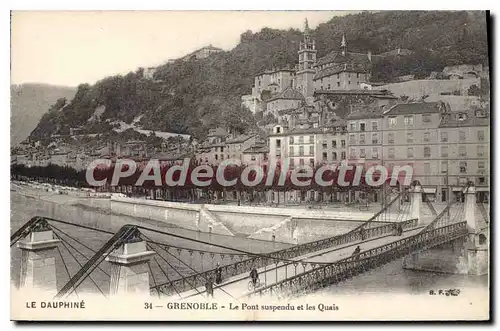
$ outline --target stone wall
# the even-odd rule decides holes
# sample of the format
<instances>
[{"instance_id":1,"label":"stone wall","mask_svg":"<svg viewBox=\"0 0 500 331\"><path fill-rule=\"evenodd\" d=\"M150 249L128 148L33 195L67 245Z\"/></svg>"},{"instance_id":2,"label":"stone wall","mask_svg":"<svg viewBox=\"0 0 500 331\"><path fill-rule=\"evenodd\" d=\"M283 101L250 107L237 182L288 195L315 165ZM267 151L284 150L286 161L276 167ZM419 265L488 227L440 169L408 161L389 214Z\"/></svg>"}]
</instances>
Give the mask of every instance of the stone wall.
<instances>
[{"instance_id":1,"label":"stone wall","mask_svg":"<svg viewBox=\"0 0 500 331\"><path fill-rule=\"evenodd\" d=\"M274 233L276 241L291 243L301 243L328 237L347 232L370 218L374 214L370 212L352 212L325 210L315 210L284 208L238 206L228 205L192 204L116 197L111 197L111 208L112 212L140 218L148 219L167 223L187 229L226 235L239 236L265 240L273 240L272 236Z\"/></svg>"}]
</instances>

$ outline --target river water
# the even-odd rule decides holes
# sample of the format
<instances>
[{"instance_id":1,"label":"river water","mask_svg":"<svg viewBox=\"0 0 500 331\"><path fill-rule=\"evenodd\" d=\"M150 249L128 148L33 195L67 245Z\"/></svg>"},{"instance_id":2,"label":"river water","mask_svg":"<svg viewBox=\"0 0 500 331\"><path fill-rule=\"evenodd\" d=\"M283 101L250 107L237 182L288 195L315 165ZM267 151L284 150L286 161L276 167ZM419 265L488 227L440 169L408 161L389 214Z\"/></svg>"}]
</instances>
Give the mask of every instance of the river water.
<instances>
[{"instance_id":1,"label":"river water","mask_svg":"<svg viewBox=\"0 0 500 331\"><path fill-rule=\"evenodd\" d=\"M69 203L57 203L27 196L11 190L11 234L34 216L43 216L115 231L126 223L145 224L174 234L249 251L262 253L289 247L285 244L219 235L213 235L177 228L172 226L156 224L146 220L139 220L82 205L73 205ZM488 276L468 276L406 270L402 268L402 262L399 260L321 291L332 293L353 294L367 293L374 294L390 292L420 294L433 290L458 288L462 291L469 289L488 292ZM198 271L212 269L217 262L223 264L235 262L227 257L223 258L216 254L212 259L208 254L201 256L195 253L191 256L187 250L176 254L184 261L188 261L189 267L182 263L170 254L166 258L171 265L164 270L152 264L153 273L160 276L153 281L159 283L191 274L194 269ZM68 274L73 274L80 268L74 257L82 264L86 260L73 250L73 257L67 250L61 249L61 254L57 264L58 284L59 289L69 279ZM58 228L96 249L111 236L62 224ZM210 245L192 243L186 244L185 240L171 237L167 239L152 232L149 236L154 240L188 248L219 252L230 252ZM11 279L14 284L18 284L20 261L20 251L14 246L11 250ZM109 278L100 271L95 271L92 275L100 288L105 289L109 284ZM88 258L91 252L70 239L66 238L76 248ZM95 286L89 279L81 285L82 291L95 291ZM166 270L166 276L160 277Z\"/></svg>"}]
</instances>

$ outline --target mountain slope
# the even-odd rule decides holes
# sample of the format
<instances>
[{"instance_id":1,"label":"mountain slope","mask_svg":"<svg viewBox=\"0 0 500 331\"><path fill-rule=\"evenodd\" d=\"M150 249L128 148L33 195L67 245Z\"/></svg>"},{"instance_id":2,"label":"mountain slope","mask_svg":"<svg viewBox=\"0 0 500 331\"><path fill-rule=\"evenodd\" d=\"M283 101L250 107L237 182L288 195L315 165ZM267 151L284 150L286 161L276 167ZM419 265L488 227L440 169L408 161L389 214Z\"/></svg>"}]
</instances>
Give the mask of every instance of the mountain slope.
<instances>
[{"instance_id":1,"label":"mountain slope","mask_svg":"<svg viewBox=\"0 0 500 331\"><path fill-rule=\"evenodd\" d=\"M21 142L29 136L31 132L37 125L41 118L58 99L63 98L70 100L74 97L76 89L71 87L56 86L45 84L21 84L21 85L11 85L11 146L15 146Z\"/></svg>"},{"instance_id":2,"label":"mountain slope","mask_svg":"<svg viewBox=\"0 0 500 331\"><path fill-rule=\"evenodd\" d=\"M241 35L239 44L232 50L215 54L205 59L168 63L157 68L153 80L144 78L142 69L124 76L108 77L91 86L85 84L79 87L75 98L68 107L44 117L31 135L38 138L48 137L56 131L63 133L68 132L70 127L85 124L97 106L106 106L102 119L120 120L130 123L136 116L142 114L141 123L145 129L191 134L200 139L208 132L208 128L218 125L225 125L234 131L242 131L252 123L249 111L241 108L241 95L250 94L254 75L268 68L295 65L298 61L297 51L303 32L294 29L282 30L265 28L256 33L248 31ZM389 81L399 75L414 74L417 78L427 76L433 71L441 71L445 66L466 63L488 65L486 18L485 12L417 12L387 11L389 12L363 13L332 18L329 22L321 24L311 32L316 41L319 57L339 48L342 33L346 33L349 51L377 54L400 48L410 49L414 53L399 61L389 58L373 66L372 81Z\"/></svg>"}]
</instances>

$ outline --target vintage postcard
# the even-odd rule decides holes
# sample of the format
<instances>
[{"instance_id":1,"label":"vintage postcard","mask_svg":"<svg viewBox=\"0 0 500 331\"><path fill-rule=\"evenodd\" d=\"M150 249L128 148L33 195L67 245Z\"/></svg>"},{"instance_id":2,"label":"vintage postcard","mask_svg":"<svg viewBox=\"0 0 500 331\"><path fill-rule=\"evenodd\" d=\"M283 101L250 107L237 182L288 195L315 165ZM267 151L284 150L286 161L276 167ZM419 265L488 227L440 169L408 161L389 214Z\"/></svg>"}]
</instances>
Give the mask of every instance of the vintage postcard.
<instances>
[{"instance_id":1,"label":"vintage postcard","mask_svg":"<svg viewBox=\"0 0 500 331\"><path fill-rule=\"evenodd\" d=\"M10 196L11 320L108 321L482 321L490 320L490 60L488 56L488 11L123 11L12 11L11 16L11 168Z\"/></svg>"}]
</instances>

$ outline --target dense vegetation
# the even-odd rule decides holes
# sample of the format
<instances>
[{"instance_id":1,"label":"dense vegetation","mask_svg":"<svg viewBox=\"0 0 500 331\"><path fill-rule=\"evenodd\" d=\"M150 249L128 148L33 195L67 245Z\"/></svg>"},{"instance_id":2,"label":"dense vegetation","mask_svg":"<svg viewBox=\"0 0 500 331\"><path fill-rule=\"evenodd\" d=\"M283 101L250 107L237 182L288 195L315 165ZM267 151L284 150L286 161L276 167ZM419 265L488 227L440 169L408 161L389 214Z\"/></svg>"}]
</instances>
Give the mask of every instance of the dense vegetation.
<instances>
[{"instance_id":1,"label":"dense vegetation","mask_svg":"<svg viewBox=\"0 0 500 331\"><path fill-rule=\"evenodd\" d=\"M250 93L255 74L268 68L294 65L298 60L297 52L302 32L292 29L286 31L265 28L256 33L249 31L242 34L238 45L230 51L215 54L206 59L169 63L159 67L153 80L144 78L142 70L122 76L108 77L91 86L84 84L80 85L74 99L64 107L55 106L42 119L31 135L36 138L47 138L53 133L67 133L70 127L83 126L88 127L89 119L98 105L106 106L100 120L120 120L129 123L138 115L142 113L141 124L147 129L191 134L200 139L208 132L207 128L222 124L235 131L241 132L254 125L255 121L247 109L240 107L240 96ZM329 22L321 24L310 33L316 38L319 58L331 51L338 49L342 33L346 32L349 50L365 53L370 50L375 55L401 47L412 50L414 54L397 61L392 58L380 61L373 69L373 81L388 81L397 76L414 73L417 77L425 77L433 71L441 71L444 66L465 63L488 65L488 58L485 14L480 12L395 12L364 13L332 18Z\"/></svg>"}]
</instances>

